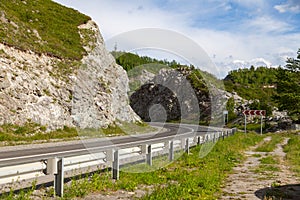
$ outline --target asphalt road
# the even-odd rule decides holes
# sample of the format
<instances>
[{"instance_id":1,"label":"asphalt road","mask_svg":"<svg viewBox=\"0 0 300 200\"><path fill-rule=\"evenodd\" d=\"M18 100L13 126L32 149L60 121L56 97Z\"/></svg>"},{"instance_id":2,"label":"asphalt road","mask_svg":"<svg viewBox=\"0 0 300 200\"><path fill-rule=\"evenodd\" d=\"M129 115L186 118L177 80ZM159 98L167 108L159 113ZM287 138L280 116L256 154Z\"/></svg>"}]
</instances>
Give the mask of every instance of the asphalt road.
<instances>
[{"instance_id":1,"label":"asphalt road","mask_svg":"<svg viewBox=\"0 0 300 200\"><path fill-rule=\"evenodd\" d=\"M110 149L114 149L130 147L136 145L155 143L173 140L174 139L178 139L189 136L190 137L201 135L204 135L208 132L213 132L217 130L217 128L210 128L201 126L182 124L169 124L153 123L153 125L165 128L161 132L138 135L115 137L104 138L96 139L82 140L75 142L67 142L57 143L53 146L45 145L45 147L36 147L33 145L28 146L28 148L14 150L4 151L0 153L0 167L9 166L17 164L23 164L35 161L39 161L54 157L64 157L87 154L91 151L95 152L99 151L99 152Z\"/></svg>"}]
</instances>

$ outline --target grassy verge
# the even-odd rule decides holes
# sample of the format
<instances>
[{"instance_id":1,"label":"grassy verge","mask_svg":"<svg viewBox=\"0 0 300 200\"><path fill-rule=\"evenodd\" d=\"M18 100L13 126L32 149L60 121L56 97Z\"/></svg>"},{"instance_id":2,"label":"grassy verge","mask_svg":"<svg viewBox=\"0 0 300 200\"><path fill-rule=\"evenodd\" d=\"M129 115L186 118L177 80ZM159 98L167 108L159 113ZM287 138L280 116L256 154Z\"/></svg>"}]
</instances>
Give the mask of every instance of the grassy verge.
<instances>
[{"instance_id":1,"label":"grassy verge","mask_svg":"<svg viewBox=\"0 0 300 200\"><path fill-rule=\"evenodd\" d=\"M140 134L157 130L143 123L120 123L120 125L113 125L106 128L102 128L97 130L93 129L78 130L78 129L65 126L61 129L49 132L46 131L46 127L37 124L32 122L28 122L22 126L15 125L11 124L5 124L0 127L0 142L2 142L2 146L12 145L25 144L36 142L47 142L65 140L72 140L84 138L97 137L105 137L125 135L134 134Z\"/></svg>"},{"instance_id":2,"label":"grassy verge","mask_svg":"<svg viewBox=\"0 0 300 200\"><path fill-rule=\"evenodd\" d=\"M201 146L193 148L190 155L184 154L168 166L164 165L168 157L163 156L153 160L153 167L142 164L128 166L125 170L120 173L120 181L115 181L111 180L111 172L100 173L96 173L78 180L73 180L65 186L65 195L64 199L73 199L77 197L83 197L92 192L95 193L107 194L119 190L125 190L125 192L131 192L142 188L152 190L151 194L147 194L143 199L217 199L219 193L227 175L235 165L243 160L243 156L242 151L256 144L264 138L255 134L237 134L233 136L217 143L209 154L203 158L199 158L199 153ZM157 169L147 173L126 173L127 169L139 171L141 169ZM51 192L47 195L51 196Z\"/></svg>"},{"instance_id":3,"label":"grassy verge","mask_svg":"<svg viewBox=\"0 0 300 200\"><path fill-rule=\"evenodd\" d=\"M86 53L82 46L79 33L78 26L87 22L91 18L85 15L84 15L73 9L67 8L50 0L20 1L13 0L11 1L1 1L0 6L4 20L0 24L0 42L17 48L23 50L30 50L39 53L43 53L62 58L80 60L85 53Z\"/></svg>"},{"instance_id":4,"label":"grassy verge","mask_svg":"<svg viewBox=\"0 0 300 200\"><path fill-rule=\"evenodd\" d=\"M288 136L290 139L288 143L284 148L284 152L286 153L286 157L288 164L292 166L292 170L300 177L300 136L297 134L291 134Z\"/></svg>"},{"instance_id":5,"label":"grassy verge","mask_svg":"<svg viewBox=\"0 0 300 200\"><path fill-rule=\"evenodd\" d=\"M282 142L283 140L283 139L282 135L278 134L274 134L270 136L273 138L269 141L266 141L261 145L257 148L255 150L258 152L271 152L275 149L277 144Z\"/></svg>"}]
</instances>

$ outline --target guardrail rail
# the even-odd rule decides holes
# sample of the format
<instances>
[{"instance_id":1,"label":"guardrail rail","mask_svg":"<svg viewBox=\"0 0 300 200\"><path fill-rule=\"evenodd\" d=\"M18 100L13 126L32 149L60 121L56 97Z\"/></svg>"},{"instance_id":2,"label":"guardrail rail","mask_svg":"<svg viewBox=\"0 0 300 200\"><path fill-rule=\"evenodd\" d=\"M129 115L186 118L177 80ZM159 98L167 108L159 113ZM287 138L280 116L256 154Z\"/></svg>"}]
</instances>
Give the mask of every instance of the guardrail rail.
<instances>
[{"instance_id":1,"label":"guardrail rail","mask_svg":"<svg viewBox=\"0 0 300 200\"><path fill-rule=\"evenodd\" d=\"M174 153L179 150L183 150L188 153L189 153L190 148L207 142L216 141L232 135L236 132L236 129L225 129L196 136L184 135L178 138L168 139L170 138L165 138L159 141L151 141L140 144L132 144L131 146L111 148L91 154L88 152L82 155L59 157L51 157L41 160L37 160L33 162L18 164L11 166L5 166L0 168L0 182L3 186L2 191L7 192L9 188L8 184L20 182L26 180L32 180L41 179L43 183L50 182L54 183L55 194L63 198L63 188L65 176L70 177L83 172L87 169L92 170L110 168L112 169L112 178L118 180L119 178L120 165L128 164L134 162L141 162L145 161L148 165L152 165L152 158L163 155L167 155L170 161L174 160ZM26 188L20 184L17 189Z\"/></svg>"}]
</instances>

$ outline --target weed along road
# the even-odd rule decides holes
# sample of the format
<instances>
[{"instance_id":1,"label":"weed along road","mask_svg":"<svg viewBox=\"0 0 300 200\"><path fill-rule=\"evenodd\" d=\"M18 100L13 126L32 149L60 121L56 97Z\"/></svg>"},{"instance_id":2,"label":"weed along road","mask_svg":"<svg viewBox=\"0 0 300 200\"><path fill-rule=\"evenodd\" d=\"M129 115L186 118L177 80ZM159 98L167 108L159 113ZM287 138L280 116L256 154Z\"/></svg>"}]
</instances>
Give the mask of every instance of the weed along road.
<instances>
[{"instance_id":1,"label":"weed along road","mask_svg":"<svg viewBox=\"0 0 300 200\"><path fill-rule=\"evenodd\" d=\"M66 157L84 155L89 154L89 151L97 152L97 151L101 152L102 151L116 148L120 149L144 144L168 141L182 138L198 136L203 136L209 132L213 132L222 131L222 129L218 128L205 127L196 125L160 123L152 123L151 125L158 127L162 130L155 133L149 133L141 135L125 136L106 138L82 140L69 142L61 142L42 145L29 145L21 147L12 148L9 150L3 149L0 154L0 167L4 167L34 162L44 160L55 157Z\"/></svg>"}]
</instances>

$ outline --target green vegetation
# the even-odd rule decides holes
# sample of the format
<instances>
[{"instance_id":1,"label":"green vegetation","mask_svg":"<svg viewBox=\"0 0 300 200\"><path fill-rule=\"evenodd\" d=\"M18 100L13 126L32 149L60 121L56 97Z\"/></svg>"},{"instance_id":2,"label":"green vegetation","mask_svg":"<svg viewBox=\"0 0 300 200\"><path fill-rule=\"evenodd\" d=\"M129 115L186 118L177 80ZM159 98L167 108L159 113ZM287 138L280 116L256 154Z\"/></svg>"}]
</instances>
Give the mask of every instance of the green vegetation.
<instances>
[{"instance_id":1,"label":"green vegetation","mask_svg":"<svg viewBox=\"0 0 300 200\"><path fill-rule=\"evenodd\" d=\"M47 54L55 57L79 60L86 53L82 46L78 28L78 26L87 22L91 18L74 10L58 4L50 0L3 0L0 4L1 15L5 20L0 23L0 42L10 46L23 50L28 50L43 54Z\"/></svg>"},{"instance_id":2,"label":"green vegetation","mask_svg":"<svg viewBox=\"0 0 300 200\"><path fill-rule=\"evenodd\" d=\"M276 84L277 80L276 75L278 70L273 68L259 67L255 69L253 66L249 69L245 68L246 69L240 69L231 71L224 81L224 86L225 84L226 91L232 92L236 92L240 96L244 98L249 100L254 99L260 100L255 102L251 105L251 109L267 110L267 115L270 115L273 106L276 106L276 102L271 97L276 94Z\"/></svg>"},{"instance_id":3,"label":"green vegetation","mask_svg":"<svg viewBox=\"0 0 300 200\"><path fill-rule=\"evenodd\" d=\"M261 128L260 119L261 118L257 118L255 122L256 123L248 123L247 126L247 131L254 131L258 133L260 133ZM235 127L239 129L244 130L244 124L240 125L232 125ZM266 125L263 124L263 131L267 128L270 126L267 124L268 125L264 124Z\"/></svg>"},{"instance_id":4,"label":"green vegetation","mask_svg":"<svg viewBox=\"0 0 300 200\"><path fill-rule=\"evenodd\" d=\"M142 66L146 64L154 64L148 68L149 71L154 73L156 71L150 71L152 70L151 68L153 67L154 70L156 67L154 65L165 65L165 67L169 67L174 68L179 64L174 61L172 62L171 63L165 60L164 61L158 60L154 58L151 58L147 56L139 56L139 55L127 52L124 52L114 51L110 53L115 57L117 64L121 65L126 71L129 71L135 68L135 67Z\"/></svg>"},{"instance_id":5,"label":"green vegetation","mask_svg":"<svg viewBox=\"0 0 300 200\"><path fill-rule=\"evenodd\" d=\"M266 164L262 164L258 166L254 171L254 172L258 174L261 173L274 172L276 172L280 171L280 168L276 166ZM273 175L271 174L270 174L271 176Z\"/></svg>"},{"instance_id":6,"label":"green vegetation","mask_svg":"<svg viewBox=\"0 0 300 200\"><path fill-rule=\"evenodd\" d=\"M143 123L119 123L119 125L112 125L105 128L97 129L87 129L81 130L64 126L63 129L58 129L54 131L47 132L46 127L37 124L32 122L28 122L21 126L9 124L5 124L0 126L0 142L2 142L2 145L14 145L18 144L31 143L35 141L47 141L47 142L59 139L59 140L63 140L78 139L81 137L94 137L115 136L133 134L139 134L157 130Z\"/></svg>"},{"instance_id":7,"label":"green vegetation","mask_svg":"<svg viewBox=\"0 0 300 200\"><path fill-rule=\"evenodd\" d=\"M28 122L22 126L7 124L0 126L0 140L1 142L5 142L9 145L12 145L21 142L27 143L30 142L37 140L45 140L49 141L52 139L62 139L73 138L77 136L77 132L75 128L64 127L63 129L59 129L55 131L50 132L46 132L46 127L42 126L37 125L39 124Z\"/></svg>"},{"instance_id":8,"label":"green vegetation","mask_svg":"<svg viewBox=\"0 0 300 200\"><path fill-rule=\"evenodd\" d=\"M226 108L228 112L228 122L232 121L232 120L236 119L237 116L234 111L235 104L234 99L232 96L231 98L229 98L226 104Z\"/></svg>"},{"instance_id":9,"label":"green vegetation","mask_svg":"<svg viewBox=\"0 0 300 200\"><path fill-rule=\"evenodd\" d=\"M294 121L298 121L300 124L300 84L299 80L300 74L300 48L297 53L298 55L296 59L290 58L288 59L285 68L280 68L278 69L277 78L277 95L274 95L274 100L275 98L277 102L280 110L288 110L290 115Z\"/></svg>"},{"instance_id":10,"label":"green vegetation","mask_svg":"<svg viewBox=\"0 0 300 200\"><path fill-rule=\"evenodd\" d=\"M275 134L273 135L272 136L272 137L270 141L266 141L261 145L255 149L258 152L270 152L274 151L274 148L275 150L277 144L282 142L283 139L281 135L279 134Z\"/></svg>"},{"instance_id":11,"label":"green vegetation","mask_svg":"<svg viewBox=\"0 0 300 200\"><path fill-rule=\"evenodd\" d=\"M17 193L19 194L15 194L13 189L11 188L9 193L7 194L2 194L0 197L0 199L11 200L30 200L32 199L32 195L36 188L36 181L33 181L30 188L29 188L25 190L21 190Z\"/></svg>"},{"instance_id":12,"label":"green vegetation","mask_svg":"<svg viewBox=\"0 0 300 200\"><path fill-rule=\"evenodd\" d=\"M277 69L272 68L260 67L255 69L252 65L250 69L247 68L230 71L224 81L225 86L227 91L231 92L235 91L242 97L246 99L258 99L267 98L267 100L271 101L270 94L273 94L277 91L273 88L269 88L275 85L277 80L276 77Z\"/></svg>"},{"instance_id":13,"label":"green vegetation","mask_svg":"<svg viewBox=\"0 0 300 200\"><path fill-rule=\"evenodd\" d=\"M278 159L277 159L272 156L268 156L260 159L261 164L278 164Z\"/></svg>"},{"instance_id":14,"label":"green vegetation","mask_svg":"<svg viewBox=\"0 0 300 200\"><path fill-rule=\"evenodd\" d=\"M250 146L254 145L261 141L263 137L256 134L248 134L238 133L233 136L228 138L223 141L218 141L211 152L205 158L199 158L199 153L201 146L196 147L192 149L190 155L184 154L168 166L164 166L167 159L166 155L153 160L153 167L143 164L127 165L120 174L120 180L116 181L111 180L111 172L96 172L87 176L83 176L78 180L74 179L65 186L65 194L64 199L73 199L77 197L83 197L92 192L106 194L122 189L128 192L141 188L154 190L152 194L147 195L142 199L214 199L218 198L222 185L227 175L235 165L244 159L242 152ZM146 169L158 169L148 173L129 173L124 171L141 170ZM53 194L53 191L48 193L49 198Z\"/></svg>"},{"instance_id":15,"label":"green vegetation","mask_svg":"<svg viewBox=\"0 0 300 200\"><path fill-rule=\"evenodd\" d=\"M254 154L251 156L258 158L262 157L262 155L260 154Z\"/></svg>"},{"instance_id":16,"label":"green vegetation","mask_svg":"<svg viewBox=\"0 0 300 200\"><path fill-rule=\"evenodd\" d=\"M165 68L174 69L185 75L195 90L199 91L203 94L208 95L208 82L212 83L216 86L220 86L220 81L213 75L196 68L192 65L189 66L180 64L174 60L170 62L166 60L159 60L146 56L141 56L132 53L124 52L113 51L112 54L116 59L117 64L121 65L128 73L129 78L131 79L141 74L143 69L154 74L158 73L160 69ZM137 83L133 83L132 87L129 87L133 90L137 89L140 85Z\"/></svg>"},{"instance_id":17,"label":"green vegetation","mask_svg":"<svg viewBox=\"0 0 300 200\"><path fill-rule=\"evenodd\" d=\"M297 174L300 178L300 142L300 138L298 134L289 134L289 136L287 136L291 139L287 142L289 143L284 147L284 151L286 154L286 158L288 163L292 166L292 170L297 173Z\"/></svg>"}]
</instances>

